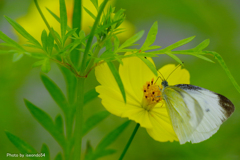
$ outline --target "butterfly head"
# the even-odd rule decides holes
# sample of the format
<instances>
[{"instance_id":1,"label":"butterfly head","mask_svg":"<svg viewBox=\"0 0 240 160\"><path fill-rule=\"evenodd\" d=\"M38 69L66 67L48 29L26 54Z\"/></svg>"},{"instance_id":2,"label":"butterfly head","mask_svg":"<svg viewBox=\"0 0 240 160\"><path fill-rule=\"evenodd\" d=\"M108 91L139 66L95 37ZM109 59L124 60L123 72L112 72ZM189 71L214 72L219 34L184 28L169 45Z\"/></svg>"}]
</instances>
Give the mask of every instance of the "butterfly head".
<instances>
[{"instance_id":1,"label":"butterfly head","mask_svg":"<svg viewBox=\"0 0 240 160\"><path fill-rule=\"evenodd\" d=\"M163 83L161 83L164 88L168 86L168 82L165 80L163 81L161 82Z\"/></svg>"}]
</instances>

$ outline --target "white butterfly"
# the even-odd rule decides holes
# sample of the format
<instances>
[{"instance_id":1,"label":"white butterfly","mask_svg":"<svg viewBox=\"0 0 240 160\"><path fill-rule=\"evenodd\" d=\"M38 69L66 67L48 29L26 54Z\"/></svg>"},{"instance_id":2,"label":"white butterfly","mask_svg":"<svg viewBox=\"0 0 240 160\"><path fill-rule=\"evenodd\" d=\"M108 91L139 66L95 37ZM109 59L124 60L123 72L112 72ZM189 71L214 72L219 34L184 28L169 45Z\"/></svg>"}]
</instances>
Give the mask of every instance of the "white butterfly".
<instances>
[{"instance_id":1,"label":"white butterfly","mask_svg":"<svg viewBox=\"0 0 240 160\"><path fill-rule=\"evenodd\" d=\"M183 144L187 142L198 143L205 140L209 138L216 133L220 126L234 111L234 106L232 102L224 96L213 92L203 88L197 86L186 84L180 84L172 86L169 86L167 81L163 79L162 84L163 88L160 89L162 93L162 98L164 101L172 123L173 128L179 140L180 144Z\"/></svg>"}]
</instances>

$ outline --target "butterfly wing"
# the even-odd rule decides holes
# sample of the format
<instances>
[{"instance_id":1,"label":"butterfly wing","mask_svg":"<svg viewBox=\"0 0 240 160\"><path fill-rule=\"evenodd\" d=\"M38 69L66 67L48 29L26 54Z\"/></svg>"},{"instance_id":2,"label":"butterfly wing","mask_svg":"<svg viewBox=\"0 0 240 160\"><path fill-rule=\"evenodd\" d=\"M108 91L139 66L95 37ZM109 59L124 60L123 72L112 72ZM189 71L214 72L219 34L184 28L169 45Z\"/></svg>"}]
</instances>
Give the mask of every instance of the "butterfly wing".
<instances>
[{"instance_id":1,"label":"butterfly wing","mask_svg":"<svg viewBox=\"0 0 240 160\"><path fill-rule=\"evenodd\" d=\"M193 133L190 139L192 143L197 143L207 139L213 135L215 133L216 133L222 123L229 117L230 117L234 110L234 106L231 101L224 96L221 95L208 90L203 88L191 85L185 84L175 85L180 88L186 92L198 102L203 111L203 118L201 122Z\"/></svg>"},{"instance_id":2,"label":"butterfly wing","mask_svg":"<svg viewBox=\"0 0 240 160\"><path fill-rule=\"evenodd\" d=\"M183 84L172 86L166 87L163 92L163 99L164 99L170 115L174 130L178 137L181 144L188 142L197 143L207 139L213 135L219 128L222 123L231 115L234 110L234 106L230 100L223 96L203 88L191 85Z\"/></svg>"},{"instance_id":3,"label":"butterfly wing","mask_svg":"<svg viewBox=\"0 0 240 160\"><path fill-rule=\"evenodd\" d=\"M165 102L172 124L174 130L179 140L180 144L183 144L190 141L191 140L190 138L200 123L203 118L203 111L198 102L186 92L180 88L179 87L171 86L167 86L169 87L165 87L162 93L163 98Z\"/></svg>"}]
</instances>

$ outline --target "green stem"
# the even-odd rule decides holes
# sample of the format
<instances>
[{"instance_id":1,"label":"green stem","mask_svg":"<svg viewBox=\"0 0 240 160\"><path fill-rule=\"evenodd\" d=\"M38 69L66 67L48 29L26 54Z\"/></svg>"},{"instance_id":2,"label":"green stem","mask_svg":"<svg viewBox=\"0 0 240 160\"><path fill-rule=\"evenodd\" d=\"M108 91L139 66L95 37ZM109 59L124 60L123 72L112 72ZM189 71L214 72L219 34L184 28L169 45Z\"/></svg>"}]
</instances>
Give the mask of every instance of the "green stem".
<instances>
[{"instance_id":1,"label":"green stem","mask_svg":"<svg viewBox=\"0 0 240 160\"><path fill-rule=\"evenodd\" d=\"M41 16L44 22L52 35L56 42L60 48L61 50L62 48L62 46L59 40L50 26L42 12L37 1L38 0L34 0L35 6L36 4L37 9Z\"/></svg>"},{"instance_id":2,"label":"green stem","mask_svg":"<svg viewBox=\"0 0 240 160\"><path fill-rule=\"evenodd\" d=\"M74 0L74 6L72 20L72 29L77 28L76 33L78 36L81 29L82 12L82 0ZM82 48L80 44L77 48L72 51L70 55L71 55L71 59L76 68L78 68L79 61L81 61L80 53L78 49Z\"/></svg>"},{"instance_id":3,"label":"green stem","mask_svg":"<svg viewBox=\"0 0 240 160\"><path fill-rule=\"evenodd\" d=\"M83 114L84 96L84 86L85 78L83 77L78 77L77 82L77 97L76 108L76 112L75 116L76 116L74 137L75 137L74 150L74 160L80 160L81 156L81 152L82 138L82 134L83 118Z\"/></svg>"},{"instance_id":4,"label":"green stem","mask_svg":"<svg viewBox=\"0 0 240 160\"><path fill-rule=\"evenodd\" d=\"M89 35L89 36L86 46L83 57L82 63L81 64L80 73L83 77L85 71L87 62L88 54L89 51L91 46L92 42L95 32L96 29L100 20L102 13L108 1L109 0L104 0L104 2L102 3L97 16L95 20L94 24Z\"/></svg>"},{"instance_id":5,"label":"green stem","mask_svg":"<svg viewBox=\"0 0 240 160\"><path fill-rule=\"evenodd\" d=\"M91 69L94 63L94 58L92 58L89 63L85 71L85 74L88 74L85 76L87 76ZM99 44L97 45L92 57L97 57L100 50L101 50L102 46L102 45Z\"/></svg>"},{"instance_id":6,"label":"green stem","mask_svg":"<svg viewBox=\"0 0 240 160\"><path fill-rule=\"evenodd\" d=\"M122 160L126 153L135 135L140 125L138 122L129 140L122 153L119 159L120 160Z\"/></svg>"}]
</instances>

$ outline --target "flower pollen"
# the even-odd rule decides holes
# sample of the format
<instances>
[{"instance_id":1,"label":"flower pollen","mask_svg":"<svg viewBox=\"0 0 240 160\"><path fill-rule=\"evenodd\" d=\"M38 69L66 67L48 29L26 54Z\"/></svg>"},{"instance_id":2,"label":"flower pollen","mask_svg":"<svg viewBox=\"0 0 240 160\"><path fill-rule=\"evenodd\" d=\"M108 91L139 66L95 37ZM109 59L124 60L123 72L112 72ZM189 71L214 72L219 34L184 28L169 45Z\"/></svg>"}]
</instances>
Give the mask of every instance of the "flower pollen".
<instances>
[{"instance_id":1,"label":"flower pollen","mask_svg":"<svg viewBox=\"0 0 240 160\"><path fill-rule=\"evenodd\" d=\"M143 108L144 108L149 111L158 103L162 100L161 94L162 94L160 90L161 88L162 90L162 86L158 85L154 83L154 78L152 78L152 79L149 83L149 81L144 84L143 89Z\"/></svg>"}]
</instances>

